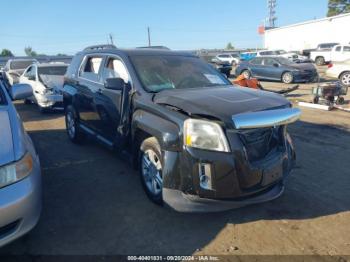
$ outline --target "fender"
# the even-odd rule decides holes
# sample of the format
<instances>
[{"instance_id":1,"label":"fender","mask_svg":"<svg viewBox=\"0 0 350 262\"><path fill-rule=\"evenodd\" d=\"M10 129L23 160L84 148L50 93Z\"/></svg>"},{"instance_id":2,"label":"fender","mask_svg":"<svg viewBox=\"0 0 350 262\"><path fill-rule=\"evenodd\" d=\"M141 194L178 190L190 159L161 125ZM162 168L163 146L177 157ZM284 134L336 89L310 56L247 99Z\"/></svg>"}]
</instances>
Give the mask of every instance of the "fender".
<instances>
[{"instance_id":1,"label":"fender","mask_svg":"<svg viewBox=\"0 0 350 262\"><path fill-rule=\"evenodd\" d=\"M143 110L138 110L134 112L132 119L132 136L134 141L135 131L139 129L157 138L161 146L162 150L171 151L182 151L182 142L180 132L180 128L176 124L158 116Z\"/></svg>"}]
</instances>

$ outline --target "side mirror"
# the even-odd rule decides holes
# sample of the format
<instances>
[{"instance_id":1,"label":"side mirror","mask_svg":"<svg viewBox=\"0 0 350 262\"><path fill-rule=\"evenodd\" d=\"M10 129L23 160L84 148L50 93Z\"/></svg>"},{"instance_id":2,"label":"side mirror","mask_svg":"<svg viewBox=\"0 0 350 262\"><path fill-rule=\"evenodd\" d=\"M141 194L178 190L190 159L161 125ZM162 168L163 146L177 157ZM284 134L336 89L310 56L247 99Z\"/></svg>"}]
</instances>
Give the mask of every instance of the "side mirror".
<instances>
[{"instance_id":1,"label":"side mirror","mask_svg":"<svg viewBox=\"0 0 350 262\"><path fill-rule=\"evenodd\" d=\"M123 79L121 78L107 78L104 85L106 89L117 90L123 90L125 85L125 83Z\"/></svg>"},{"instance_id":2,"label":"side mirror","mask_svg":"<svg viewBox=\"0 0 350 262\"><path fill-rule=\"evenodd\" d=\"M279 67L279 64L275 63L272 65L275 67Z\"/></svg>"},{"instance_id":3,"label":"side mirror","mask_svg":"<svg viewBox=\"0 0 350 262\"><path fill-rule=\"evenodd\" d=\"M15 84L11 87L10 91L10 95L13 101L14 100L19 100L28 98L32 96L33 95L33 91L31 86L28 84Z\"/></svg>"}]
</instances>

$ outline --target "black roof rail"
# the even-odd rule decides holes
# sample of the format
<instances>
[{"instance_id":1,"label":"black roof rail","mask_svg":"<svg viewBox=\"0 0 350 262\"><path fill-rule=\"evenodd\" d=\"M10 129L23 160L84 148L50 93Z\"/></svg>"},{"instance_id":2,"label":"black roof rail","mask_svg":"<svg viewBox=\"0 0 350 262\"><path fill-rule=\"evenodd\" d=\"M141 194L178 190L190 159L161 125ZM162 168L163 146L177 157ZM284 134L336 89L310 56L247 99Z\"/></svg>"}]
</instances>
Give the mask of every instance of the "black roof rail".
<instances>
[{"instance_id":1,"label":"black roof rail","mask_svg":"<svg viewBox=\"0 0 350 262\"><path fill-rule=\"evenodd\" d=\"M145 49L160 49L167 50L171 50L171 49L165 46L145 46L143 47L138 47L136 48Z\"/></svg>"},{"instance_id":2,"label":"black roof rail","mask_svg":"<svg viewBox=\"0 0 350 262\"><path fill-rule=\"evenodd\" d=\"M84 49L84 51L93 50L108 49L116 49L118 48L114 45L108 44L104 45L95 45L89 46Z\"/></svg>"}]
</instances>

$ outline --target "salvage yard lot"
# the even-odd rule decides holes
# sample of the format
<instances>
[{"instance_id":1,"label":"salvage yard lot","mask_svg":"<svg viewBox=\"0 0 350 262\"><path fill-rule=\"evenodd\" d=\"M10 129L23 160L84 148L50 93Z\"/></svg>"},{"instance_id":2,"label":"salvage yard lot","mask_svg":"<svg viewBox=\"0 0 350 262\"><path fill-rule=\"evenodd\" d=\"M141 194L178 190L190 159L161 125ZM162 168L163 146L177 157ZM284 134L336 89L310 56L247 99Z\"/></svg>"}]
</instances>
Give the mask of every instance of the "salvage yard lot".
<instances>
[{"instance_id":1,"label":"salvage yard lot","mask_svg":"<svg viewBox=\"0 0 350 262\"><path fill-rule=\"evenodd\" d=\"M41 218L36 228L26 236L1 249L0 254L42 255L89 254L100 255L123 254L224 254L315 254L350 255L350 117L350 113L338 111L328 112L302 108L302 119L288 128L297 149L297 167L289 178L285 192L280 198L268 203L260 204L226 212L206 214L184 214L154 205L147 198L141 186L138 175L125 160L96 143L90 141L81 146L70 143L65 132L64 116L60 113L40 114L36 106L17 103L16 105L25 127L33 140L41 159L43 182L43 209ZM308 101L313 84L303 84L298 91L288 97L293 101L299 100ZM262 82L263 86L267 88L281 87L280 83ZM350 100L349 94L345 100Z\"/></svg>"}]
</instances>

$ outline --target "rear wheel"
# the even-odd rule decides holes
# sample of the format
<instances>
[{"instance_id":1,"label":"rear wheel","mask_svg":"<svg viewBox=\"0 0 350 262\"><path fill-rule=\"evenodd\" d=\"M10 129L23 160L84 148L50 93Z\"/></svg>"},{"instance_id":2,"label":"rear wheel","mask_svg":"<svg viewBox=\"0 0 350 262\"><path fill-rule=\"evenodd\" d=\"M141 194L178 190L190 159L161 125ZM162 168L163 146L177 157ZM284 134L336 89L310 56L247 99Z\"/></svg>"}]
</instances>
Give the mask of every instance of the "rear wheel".
<instances>
[{"instance_id":1,"label":"rear wheel","mask_svg":"<svg viewBox=\"0 0 350 262\"><path fill-rule=\"evenodd\" d=\"M143 141L140 147L139 161L140 173L141 181L144 189L147 195L154 203L159 204L163 204L162 193L163 186L162 169L162 158L160 146L156 138L152 137Z\"/></svg>"},{"instance_id":2,"label":"rear wheel","mask_svg":"<svg viewBox=\"0 0 350 262\"><path fill-rule=\"evenodd\" d=\"M247 79L250 79L251 75L250 71L248 70L243 70L241 74Z\"/></svg>"},{"instance_id":3,"label":"rear wheel","mask_svg":"<svg viewBox=\"0 0 350 262\"><path fill-rule=\"evenodd\" d=\"M76 112L72 106L68 106L66 109L65 116L66 128L67 134L69 138L73 143L80 144L84 139L84 134L81 130L79 126L79 121L78 121Z\"/></svg>"},{"instance_id":4,"label":"rear wheel","mask_svg":"<svg viewBox=\"0 0 350 262\"><path fill-rule=\"evenodd\" d=\"M294 78L292 73L290 72L285 72L284 74L283 72L282 78L282 82L286 84L289 84L293 82Z\"/></svg>"},{"instance_id":5,"label":"rear wheel","mask_svg":"<svg viewBox=\"0 0 350 262\"><path fill-rule=\"evenodd\" d=\"M350 86L350 70L349 72L345 72L340 75L339 79L342 85L345 86Z\"/></svg>"},{"instance_id":6,"label":"rear wheel","mask_svg":"<svg viewBox=\"0 0 350 262\"><path fill-rule=\"evenodd\" d=\"M316 61L316 65L321 66L325 64L325 60L324 57L317 57L315 63Z\"/></svg>"}]
</instances>

